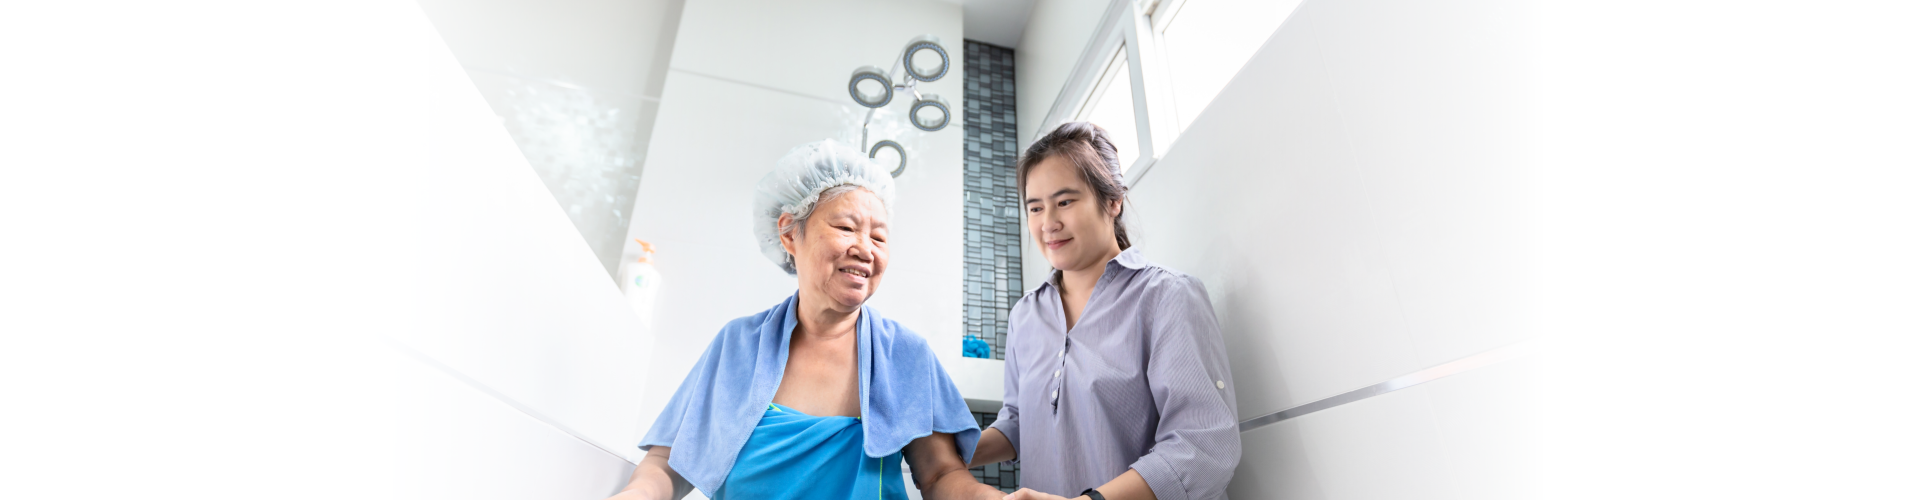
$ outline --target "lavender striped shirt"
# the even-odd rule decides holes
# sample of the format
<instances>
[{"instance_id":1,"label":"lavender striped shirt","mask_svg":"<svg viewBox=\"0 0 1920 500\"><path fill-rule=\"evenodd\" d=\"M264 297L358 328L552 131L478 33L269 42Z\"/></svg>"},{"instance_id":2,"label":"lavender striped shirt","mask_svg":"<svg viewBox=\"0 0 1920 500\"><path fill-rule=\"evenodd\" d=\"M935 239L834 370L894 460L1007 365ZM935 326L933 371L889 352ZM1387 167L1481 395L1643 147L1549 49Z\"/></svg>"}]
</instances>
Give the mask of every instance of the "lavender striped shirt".
<instances>
[{"instance_id":1,"label":"lavender striped shirt","mask_svg":"<svg viewBox=\"0 0 1920 500\"><path fill-rule=\"evenodd\" d=\"M1112 480L1130 468L1140 473L1160 500L1222 499L1241 455L1234 391L1224 343L1207 294L1197 279L1150 263L1133 247L1108 263L1076 325L1069 332L1055 282L1046 283L1026 294L1012 309L1005 360L1005 405L992 427L1004 433L1015 447L1021 467L1020 486L1068 498Z\"/></svg>"}]
</instances>

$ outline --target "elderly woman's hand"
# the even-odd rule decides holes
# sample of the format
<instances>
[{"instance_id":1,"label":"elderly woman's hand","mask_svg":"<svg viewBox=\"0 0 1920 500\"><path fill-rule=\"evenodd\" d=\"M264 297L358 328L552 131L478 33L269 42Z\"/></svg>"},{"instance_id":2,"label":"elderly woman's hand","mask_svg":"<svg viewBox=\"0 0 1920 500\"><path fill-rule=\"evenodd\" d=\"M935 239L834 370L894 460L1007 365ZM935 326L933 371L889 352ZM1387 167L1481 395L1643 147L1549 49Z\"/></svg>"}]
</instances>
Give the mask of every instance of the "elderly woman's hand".
<instances>
[{"instance_id":1,"label":"elderly woman's hand","mask_svg":"<svg viewBox=\"0 0 1920 500\"><path fill-rule=\"evenodd\" d=\"M648 493L638 489L626 489L606 499L607 500L671 500L669 499L657 499L652 497Z\"/></svg>"},{"instance_id":2,"label":"elderly woman's hand","mask_svg":"<svg viewBox=\"0 0 1920 500\"><path fill-rule=\"evenodd\" d=\"M653 446L635 468L629 483L623 490L608 498L607 500L679 500L692 490L692 486L667 464L671 454L671 448L666 446Z\"/></svg>"}]
</instances>

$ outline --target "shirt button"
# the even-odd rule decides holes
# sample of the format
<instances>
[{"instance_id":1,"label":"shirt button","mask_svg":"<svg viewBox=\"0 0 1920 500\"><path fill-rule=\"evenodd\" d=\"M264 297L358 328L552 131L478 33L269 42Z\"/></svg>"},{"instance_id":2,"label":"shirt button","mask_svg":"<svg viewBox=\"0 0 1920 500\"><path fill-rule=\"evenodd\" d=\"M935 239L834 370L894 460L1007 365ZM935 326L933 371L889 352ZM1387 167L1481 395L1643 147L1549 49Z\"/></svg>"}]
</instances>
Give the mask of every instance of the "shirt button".
<instances>
[{"instance_id":1,"label":"shirt button","mask_svg":"<svg viewBox=\"0 0 1920 500\"><path fill-rule=\"evenodd\" d=\"M1223 380L1217 380L1216 383L1216 388L1220 389L1224 389L1225 385Z\"/></svg>"},{"instance_id":2,"label":"shirt button","mask_svg":"<svg viewBox=\"0 0 1920 500\"><path fill-rule=\"evenodd\" d=\"M1057 389L1051 393L1050 397L1057 400L1058 393Z\"/></svg>"},{"instance_id":3,"label":"shirt button","mask_svg":"<svg viewBox=\"0 0 1920 500\"><path fill-rule=\"evenodd\" d=\"M1064 350L1062 350L1056 353L1056 357L1060 357L1063 356L1064 352Z\"/></svg>"},{"instance_id":4,"label":"shirt button","mask_svg":"<svg viewBox=\"0 0 1920 500\"><path fill-rule=\"evenodd\" d=\"M1053 375L1056 379L1057 378L1060 376L1061 372L1060 370L1056 370Z\"/></svg>"}]
</instances>

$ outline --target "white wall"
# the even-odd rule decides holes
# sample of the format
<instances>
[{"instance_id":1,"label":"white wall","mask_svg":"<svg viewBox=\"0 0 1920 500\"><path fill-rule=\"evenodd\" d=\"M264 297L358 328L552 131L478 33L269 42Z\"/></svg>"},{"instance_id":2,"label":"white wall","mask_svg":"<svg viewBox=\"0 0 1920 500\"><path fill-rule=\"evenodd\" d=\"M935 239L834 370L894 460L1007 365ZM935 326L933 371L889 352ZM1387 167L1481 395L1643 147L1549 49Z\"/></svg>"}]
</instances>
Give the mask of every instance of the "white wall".
<instances>
[{"instance_id":1,"label":"white wall","mask_svg":"<svg viewBox=\"0 0 1920 500\"><path fill-rule=\"evenodd\" d=\"M963 2L965 33L967 39L1010 48L1018 45L1034 6L1035 0L970 0Z\"/></svg>"},{"instance_id":2,"label":"white wall","mask_svg":"<svg viewBox=\"0 0 1920 500\"><path fill-rule=\"evenodd\" d=\"M392 414L388 416L400 432L395 436L390 472L396 479L392 498L425 499L510 499L543 498L591 500L607 497L626 485L634 465L546 422L522 413L498 398L420 360L389 349L380 349L375 358L382 363L384 381L393 393Z\"/></svg>"},{"instance_id":3,"label":"white wall","mask_svg":"<svg viewBox=\"0 0 1920 500\"><path fill-rule=\"evenodd\" d=\"M954 64L947 77L920 87L961 107L961 6L934 0L885 1L847 0L802 3L752 0L689 0L685 8L637 202L631 236L655 243L663 286L655 318L656 341L645 419L650 423L725 322L769 308L793 293L796 282L760 255L749 220L753 186L789 148L829 137L857 144L863 112L846 93L847 78L859 65L888 65L910 38L927 32L940 37ZM875 121L873 140L892 138L906 146L912 162L898 181L890 269L870 305L924 336L970 397L985 391L998 401L999 366L985 361L960 359L962 270L961 125L957 120L945 130L929 133L910 128L901 118L908 100L899 97Z\"/></svg>"},{"instance_id":4,"label":"white wall","mask_svg":"<svg viewBox=\"0 0 1920 500\"><path fill-rule=\"evenodd\" d=\"M1017 126L1019 144L1022 149L1039 135L1037 127L1046 117L1072 70L1095 34L1100 20L1114 0L1036 0L1016 50Z\"/></svg>"},{"instance_id":5,"label":"white wall","mask_svg":"<svg viewBox=\"0 0 1920 500\"><path fill-rule=\"evenodd\" d=\"M474 85L443 49L432 65L435 85L430 157L409 174L419 184L410 190L411 216L419 226L411 236L423 255L414 255L410 303L418 318L395 340L496 391L501 397L608 449L625 450L620 444L637 440L635 423L644 389L645 365L652 342L614 284L608 280L588 247L487 107Z\"/></svg>"},{"instance_id":6,"label":"white wall","mask_svg":"<svg viewBox=\"0 0 1920 500\"><path fill-rule=\"evenodd\" d=\"M1306 1L1137 184L1131 194L1139 247L1158 263L1192 274L1206 284L1228 339L1242 419L1275 412L1538 335L1535 232L1535 113L1529 8L1523 1L1487 0L1441 3L1384 0ZM1528 498L1530 363L1495 366L1244 433L1246 453L1231 490L1238 498Z\"/></svg>"},{"instance_id":7,"label":"white wall","mask_svg":"<svg viewBox=\"0 0 1920 500\"><path fill-rule=\"evenodd\" d=\"M30 227L8 224L10 236L48 243L46 252L0 260L31 263L36 272L7 271L9 285L31 283L31 295L6 291L6 381L29 381L25 391L7 387L9 449L2 497L140 496L366 498L600 498L617 488L626 460L594 448L634 442L650 345L604 270L417 5L407 1L327 2L323 4L117 6L110 12L44 12L47 41L73 36L55 61L103 68L101 74L62 73L105 85L83 101L115 112L63 105L35 118L50 156L7 159L8 164L40 164L36 178L7 180L0 187L33 186L40 194L7 193L8 213L84 204ZM110 114L119 118L68 132L60 128Z\"/></svg>"},{"instance_id":8,"label":"white wall","mask_svg":"<svg viewBox=\"0 0 1920 500\"><path fill-rule=\"evenodd\" d=\"M488 0L472 1L422 0L420 4L524 154L609 272L617 275L623 254L637 253L637 246L625 238L634 196L665 77L682 4L681 0Z\"/></svg>"},{"instance_id":9,"label":"white wall","mask_svg":"<svg viewBox=\"0 0 1920 500\"><path fill-rule=\"evenodd\" d=\"M636 440L652 342L577 230L489 109L476 84L441 45L427 48L434 100L428 116L429 148L425 160L406 173L407 219L415 228L408 243L409 280L397 284L409 314L383 356L396 402L396 494L408 498L602 498L624 485L638 452L629 445Z\"/></svg>"}]
</instances>

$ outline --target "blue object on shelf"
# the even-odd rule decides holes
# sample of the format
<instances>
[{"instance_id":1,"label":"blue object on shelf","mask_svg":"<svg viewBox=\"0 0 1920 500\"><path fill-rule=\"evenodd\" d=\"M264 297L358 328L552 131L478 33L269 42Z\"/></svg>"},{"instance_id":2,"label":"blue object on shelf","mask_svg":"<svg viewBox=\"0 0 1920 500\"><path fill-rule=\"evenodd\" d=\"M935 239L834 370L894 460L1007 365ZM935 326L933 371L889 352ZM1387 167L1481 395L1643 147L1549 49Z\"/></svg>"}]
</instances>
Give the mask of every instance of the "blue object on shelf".
<instances>
[{"instance_id":1,"label":"blue object on shelf","mask_svg":"<svg viewBox=\"0 0 1920 500\"><path fill-rule=\"evenodd\" d=\"M963 340L963 356L971 358L991 358L992 354L992 348L986 341L972 334L967 334Z\"/></svg>"}]
</instances>

